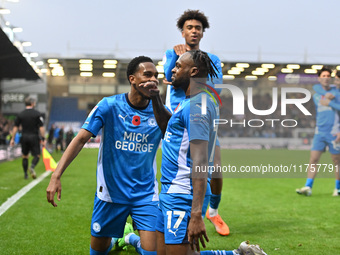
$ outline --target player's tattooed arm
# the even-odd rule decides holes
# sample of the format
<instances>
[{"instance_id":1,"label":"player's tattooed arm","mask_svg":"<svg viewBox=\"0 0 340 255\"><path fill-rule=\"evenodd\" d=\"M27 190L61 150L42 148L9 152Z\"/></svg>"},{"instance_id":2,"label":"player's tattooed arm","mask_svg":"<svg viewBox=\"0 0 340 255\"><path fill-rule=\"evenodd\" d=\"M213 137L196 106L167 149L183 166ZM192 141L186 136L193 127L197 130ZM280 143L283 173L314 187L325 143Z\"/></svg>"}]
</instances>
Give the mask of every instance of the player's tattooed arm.
<instances>
[{"instance_id":1,"label":"player's tattooed arm","mask_svg":"<svg viewBox=\"0 0 340 255\"><path fill-rule=\"evenodd\" d=\"M206 247L205 240L209 242L202 216L202 209L204 198L206 191L208 173L207 169L208 167L208 141L198 140L190 141L190 150L192 161L192 174L193 196L191 212L191 217L188 228L188 236L191 247L194 250L200 251L199 243L201 243L204 248Z\"/></svg>"},{"instance_id":2,"label":"player's tattooed arm","mask_svg":"<svg viewBox=\"0 0 340 255\"><path fill-rule=\"evenodd\" d=\"M160 96L158 88L156 89L154 89L150 90L150 95L152 100L153 110L157 123L163 134L164 135L166 131L168 122L170 118L172 115L164 106L164 105Z\"/></svg>"}]
</instances>

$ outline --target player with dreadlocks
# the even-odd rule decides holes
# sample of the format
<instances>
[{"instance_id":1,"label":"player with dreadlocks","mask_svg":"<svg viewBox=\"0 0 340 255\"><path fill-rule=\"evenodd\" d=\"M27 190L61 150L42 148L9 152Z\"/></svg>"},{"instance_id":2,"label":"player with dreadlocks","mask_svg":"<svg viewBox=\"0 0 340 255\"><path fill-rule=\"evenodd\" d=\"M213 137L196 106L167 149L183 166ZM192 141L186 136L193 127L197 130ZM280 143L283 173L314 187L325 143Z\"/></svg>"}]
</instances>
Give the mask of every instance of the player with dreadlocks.
<instances>
[{"instance_id":1,"label":"player with dreadlocks","mask_svg":"<svg viewBox=\"0 0 340 255\"><path fill-rule=\"evenodd\" d=\"M206 82L208 76L216 77L215 67L206 52L195 50L187 52L180 56L172 70L172 85L176 89L182 89L185 93L186 97L179 105L172 114L164 107L160 98L158 89L153 87L150 90L155 118L164 136L162 144L161 190L156 229L157 234L157 254L192 254L196 251L200 252L200 243L205 248L205 242L209 241L201 213L207 185L208 167L213 166L214 152L218 127L213 125L215 119L219 119L219 107L201 85ZM201 254L256 254L266 254L257 246L242 243L239 249L232 251L202 251ZM206 104L206 114L202 114L202 108ZM148 83L140 85L147 87Z\"/></svg>"},{"instance_id":2,"label":"player with dreadlocks","mask_svg":"<svg viewBox=\"0 0 340 255\"><path fill-rule=\"evenodd\" d=\"M200 49L200 42L203 37L205 30L209 28L210 26L208 17L201 10L189 10L191 9L185 11L177 20L177 27L185 41L185 43L176 45L173 48L166 51L163 58L164 66L164 73L166 78L163 82L168 84L166 94L166 105L172 113L179 103L185 98L185 92L181 89L175 89L171 84L172 80L171 77L172 75L171 70L173 69L178 58L184 53L191 50L196 50ZM222 196L223 178L222 173L214 172L211 179L208 180L207 191L203 205L202 216L206 216L208 220L210 220L219 234L224 236L229 235L230 231L228 226L219 214L218 209ZM216 67L216 72L220 81L216 83L222 83L222 71L221 62L217 55L206 52ZM221 156L219 140L217 139L215 150L214 164L216 167L221 166ZM216 89L219 94L222 89ZM210 206L208 210L207 209L209 202Z\"/></svg>"}]
</instances>

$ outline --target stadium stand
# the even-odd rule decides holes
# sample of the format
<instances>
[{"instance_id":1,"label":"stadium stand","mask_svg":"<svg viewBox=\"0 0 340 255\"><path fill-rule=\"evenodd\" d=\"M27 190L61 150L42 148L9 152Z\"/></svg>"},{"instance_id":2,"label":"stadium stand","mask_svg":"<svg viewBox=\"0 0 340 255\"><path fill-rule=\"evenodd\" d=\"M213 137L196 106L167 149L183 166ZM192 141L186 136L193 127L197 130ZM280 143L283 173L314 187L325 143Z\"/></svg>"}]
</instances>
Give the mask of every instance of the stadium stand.
<instances>
[{"instance_id":1,"label":"stadium stand","mask_svg":"<svg viewBox=\"0 0 340 255\"><path fill-rule=\"evenodd\" d=\"M85 55L74 57L63 57L54 55L36 56L23 51L23 47L17 44L20 40L16 39L12 29L1 15L0 23L1 27L0 35L1 45L7 46L0 50L1 55L10 53L16 58L17 64L13 65L13 59L3 57L0 64L0 91L2 98L0 113L7 119L13 119L22 109L24 96L33 95L38 101L37 109L45 115L48 123L46 128L49 129L52 123L65 127L67 132L68 127L72 126L73 130L77 131L93 106L104 97L127 92L130 86L126 79L126 68L130 59L118 58L113 54L107 55ZM254 89L253 104L256 109L269 109L272 103L271 88L296 87L305 88L312 92L312 85L316 83L317 71L325 65L334 70L340 70L340 65L320 63L297 63L241 62L222 59L223 83L236 85L244 91L249 87ZM310 140L315 123L315 118L303 115L300 111L293 107L288 109L287 116L282 116L279 111L267 117L278 119L291 119L296 120L298 124L294 129L284 128L279 125L275 127L265 126L259 127L220 125L219 129L220 137L228 138L229 144L242 142L241 138L254 139L262 146L272 140L278 141L278 137L286 141L298 141L302 144L309 145ZM265 116L255 116L245 107L245 112L243 116L233 116L231 112L232 106L232 99L230 94L221 94L223 105L221 109L221 118L238 121L255 119L265 121ZM159 74L161 94L165 95L166 86L161 82L164 77L163 62L160 58L154 60ZM1 143L7 143L6 135L12 128L11 121L9 126L1 129ZM311 99L305 106L314 115L314 107Z\"/></svg>"},{"instance_id":2,"label":"stadium stand","mask_svg":"<svg viewBox=\"0 0 340 255\"><path fill-rule=\"evenodd\" d=\"M52 123L56 123L58 125L70 126L78 130L86 118L87 112L87 111L78 109L78 98L74 97L53 97L51 106L49 123L48 128L49 129Z\"/></svg>"}]
</instances>

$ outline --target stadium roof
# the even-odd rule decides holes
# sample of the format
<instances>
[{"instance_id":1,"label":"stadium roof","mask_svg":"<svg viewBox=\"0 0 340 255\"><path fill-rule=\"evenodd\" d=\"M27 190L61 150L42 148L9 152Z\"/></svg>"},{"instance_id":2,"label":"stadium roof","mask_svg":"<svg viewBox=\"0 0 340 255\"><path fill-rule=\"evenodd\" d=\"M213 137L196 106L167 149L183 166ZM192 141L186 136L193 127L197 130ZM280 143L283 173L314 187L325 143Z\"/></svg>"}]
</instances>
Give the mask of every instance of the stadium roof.
<instances>
[{"instance_id":1,"label":"stadium roof","mask_svg":"<svg viewBox=\"0 0 340 255\"><path fill-rule=\"evenodd\" d=\"M120 84L128 83L126 76L126 70L130 59L123 59L108 57L97 57L95 58L44 58L45 67L48 76L64 76L68 77L73 76L82 76L90 78L94 77L114 78ZM231 80L239 78L247 80L251 80L265 78L271 81L279 80L283 77L301 77L306 80L308 77L315 78L318 70L320 70L324 65L334 70L340 70L340 65L326 65L315 63L316 64L296 63L274 63L222 61L222 71L224 80ZM159 80L164 78L163 62L159 59L155 59L156 67L159 73Z\"/></svg>"},{"instance_id":2,"label":"stadium roof","mask_svg":"<svg viewBox=\"0 0 340 255\"><path fill-rule=\"evenodd\" d=\"M20 79L20 78L28 80L37 80L41 78L38 75L27 61L23 56L21 52L17 49L9 39L2 29L0 29L0 46L1 44L0 51L0 80L5 79Z\"/></svg>"}]
</instances>

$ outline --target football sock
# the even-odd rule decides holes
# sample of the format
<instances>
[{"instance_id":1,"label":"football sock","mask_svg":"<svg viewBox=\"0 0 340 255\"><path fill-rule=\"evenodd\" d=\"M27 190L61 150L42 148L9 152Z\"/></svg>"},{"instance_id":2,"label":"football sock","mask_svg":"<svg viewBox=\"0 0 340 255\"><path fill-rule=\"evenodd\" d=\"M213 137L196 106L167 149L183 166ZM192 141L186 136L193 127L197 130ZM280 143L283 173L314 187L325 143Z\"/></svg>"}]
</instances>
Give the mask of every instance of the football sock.
<instances>
[{"instance_id":1,"label":"football sock","mask_svg":"<svg viewBox=\"0 0 340 255\"><path fill-rule=\"evenodd\" d=\"M340 187L340 180L336 180L335 183L336 190L337 188L339 191Z\"/></svg>"},{"instance_id":2,"label":"football sock","mask_svg":"<svg viewBox=\"0 0 340 255\"><path fill-rule=\"evenodd\" d=\"M214 209L210 207L209 210L209 216L212 217L216 217L214 216L218 215L218 209Z\"/></svg>"},{"instance_id":3,"label":"football sock","mask_svg":"<svg viewBox=\"0 0 340 255\"><path fill-rule=\"evenodd\" d=\"M23 158L22 163L23 169L25 173L27 173L28 165L28 159L27 158Z\"/></svg>"},{"instance_id":4,"label":"football sock","mask_svg":"<svg viewBox=\"0 0 340 255\"><path fill-rule=\"evenodd\" d=\"M96 251L94 250L90 247L90 255L105 255L108 253L104 252Z\"/></svg>"},{"instance_id":5,"label":"football sock","mask_svg":"<svg viewBox=\"0 0 340 255\"><path fill-rule=\"evenodd\" d=\"M134 249L138 252L137 253L142 255L146 253L143 253L144 250L142 249L140 241L140 237L137 235L133 233L131 233L125 236L125 242L128 244L130 244L136 248Z\"/></svg>"},{"instance_id":6,"label":"football sock","mask_svg":"<svg viewBox=\"0 0 340 255\"><path fill-rule=\"evenodd\" d=\"M141 254L146 255L157 255L157 251L147 251L142 249L142 251L143 253Z\"/></svg>"},{"instance_id":7,"label":"football sock","mask_svg":"<svg viewBox=\"0 0 340 255\"><path fill-rule=\"evenodd\" d=\"M110 245L106 251L96 251L91 248L91 245L90 248L90 255L107 255L111 250L114 244L112 239Z\"/></svg>"},{"instance_id":8,"label":"football sock","mask_svg":"<svg viewBox=\"0 0 340 255\"><path fill-rule=\"evenodd\" d=\"M232 251L218 250L212 250L210 251L201 251L200 254L203 255L235 255L237 254Z\"/></svg>"},{"instance_id":9,"label":"football sock","mask_svg":"<svg viewBox=\"0 0 340 255\"><path fill-rule=\"evenodd\" d=\"M314 180L315 179L309 178L307 178L305 186L307 186L311 188L312 188Z\"/></svg>"},{"instance_id":10,"label":"football sock","mask_svg":"<svg viewBox=\"0 0 340 255\"><path fill-rule=\"evenodd\" d=\"M31 168L35 168L35 167L38 163L40 158L38 156L34 156L34 157L31 164Z\"/></svg>"},{"instance_id":11,"label":"football sock","mask_svg":"<svg viewBox=\"0 0 340 255\"><path fill-rule=\"evenodd\" d=\"M218 209L219 204L221 200L221 194L218 195L212 194L210 200L210 208L217 209Z\"/></svg>"}]
</instances>

